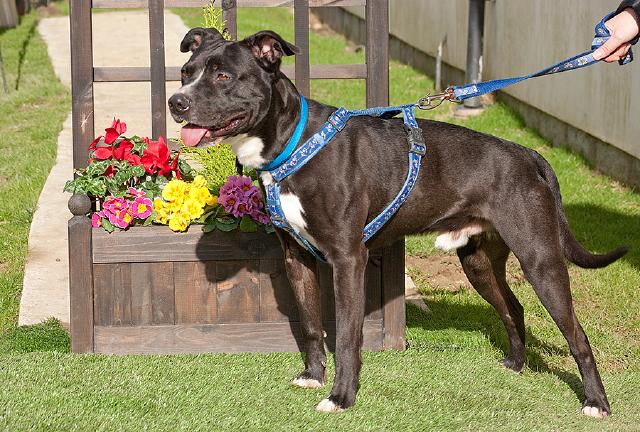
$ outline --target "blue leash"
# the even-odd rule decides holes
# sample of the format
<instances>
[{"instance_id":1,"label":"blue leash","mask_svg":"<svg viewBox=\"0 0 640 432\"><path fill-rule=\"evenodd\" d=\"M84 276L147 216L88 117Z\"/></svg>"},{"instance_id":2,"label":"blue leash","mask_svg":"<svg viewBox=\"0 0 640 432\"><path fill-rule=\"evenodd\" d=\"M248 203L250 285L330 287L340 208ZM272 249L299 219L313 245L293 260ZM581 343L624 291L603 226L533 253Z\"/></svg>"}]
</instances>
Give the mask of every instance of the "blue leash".
<instances>
[{"instance_id":1,"label":"blue leash","mask_svg":"<svg viewBox=\"0 0 640 432\"><path fill-rule=\"evenodd\" d=\"M440 105L444 100L457 101L459 102L469 98L476 97L513 85L528 79L583 68L594 64L601 61L593 58L593 52L603 45L611 36L610 33L604 23L617 14L613 12L604 17L595 27L595 36L592 42L591 50L570 58L533 74L511 78L494 80L483 82L451 87L441 94L435 95L429 95L423 98L418 101L418 107L422 109L433 109ZM619 61L619 65L625 65L633 61L633 54L630 49L625 58ZM634 46L637 42L638 38L631 42Z\"/></svg>"}]
</instances>

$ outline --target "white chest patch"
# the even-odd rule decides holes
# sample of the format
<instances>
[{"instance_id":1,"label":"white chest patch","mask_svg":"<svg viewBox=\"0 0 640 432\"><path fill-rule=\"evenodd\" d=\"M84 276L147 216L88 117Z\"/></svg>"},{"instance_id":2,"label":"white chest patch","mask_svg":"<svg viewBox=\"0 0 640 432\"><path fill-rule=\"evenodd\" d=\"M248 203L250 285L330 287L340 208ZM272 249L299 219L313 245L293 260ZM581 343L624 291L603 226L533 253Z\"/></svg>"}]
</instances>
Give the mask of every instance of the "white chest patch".
<instances>
[{"instance_id":1,"label":"white chest patch","mask_svg":"<svg viewBox=\"0 0 640 432\"><path fill-rule=\"evenodd\" d=\"M300 200L297 196L291 193L281 193L280 199L283 212L289 224L312 244L318 246L315 240L308 232L306 222L303 215L304 213Z\"/></svg>"},{"instance_id":2,"label":"white chest patch","mask_svg":"<svg viewBox=\"0 0 640 432\"><path fill-rule=\"evenodd\" d=\"M266 186L270 185L273 181L273 177L270 173L265 171L260 173L260 177L264 186Z\"/></svg>"},{"instance_id":3,"label":"white chest patch","mask_svg":"<svg viewBox=\"0 0 640 432\"><path fill-rule=\"evenodd\" d=\"M262 156L262 151L264 147L264 143L260 138L254 137L250 137L246 134L242 134L223 140L230 145L231 145L232 149L237 156L239 162L244 166L250 168L258 168L265 165L267 161Z\"/></svg>"}]
</instances>

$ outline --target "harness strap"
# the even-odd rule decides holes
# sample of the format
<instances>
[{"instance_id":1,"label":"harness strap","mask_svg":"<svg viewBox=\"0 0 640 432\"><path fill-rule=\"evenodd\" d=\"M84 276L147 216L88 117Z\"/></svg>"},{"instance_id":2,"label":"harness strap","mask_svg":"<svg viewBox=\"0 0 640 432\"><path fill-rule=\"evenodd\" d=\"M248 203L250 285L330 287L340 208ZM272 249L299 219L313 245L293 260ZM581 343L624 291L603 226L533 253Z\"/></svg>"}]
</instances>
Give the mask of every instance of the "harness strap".
<instances>
[{"instance_id":1,"label":"harness strap","mask_svg":"<svg viewBox=\"0 0 640 432\"><path fill-rule=\"evenodd\" d=\"M382 228L400 208L406 200L416 183L421 164L421 159L427 153L422 132L417 123L414 114L415 104L390 107L381 107L349 111L344 108L339 109L333 113L319 131L294 151L290 155L286 160L269 171L273 179L271 183L265 186L266 194L267 208L273 224L289 233L295 240L309 251L313 256L322 261L326 261L324 255L313 244L288 223L281 204L279 182L298 171L335 137L337 133L343 130L348 120L353 117L358 116L391 117L402 111L409 148L409 167L407 177L403 186L395 198L379 215L366 225L363 232L363 241L366 242Z\"/></svg>"}]
</instances>

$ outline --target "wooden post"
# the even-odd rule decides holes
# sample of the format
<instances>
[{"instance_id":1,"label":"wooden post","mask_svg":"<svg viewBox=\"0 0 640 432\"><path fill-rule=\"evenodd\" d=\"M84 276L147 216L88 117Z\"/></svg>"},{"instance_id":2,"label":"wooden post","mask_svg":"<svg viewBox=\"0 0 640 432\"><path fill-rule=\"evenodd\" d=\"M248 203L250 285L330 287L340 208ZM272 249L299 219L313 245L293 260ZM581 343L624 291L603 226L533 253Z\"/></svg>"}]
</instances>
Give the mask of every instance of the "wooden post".
<instances>
[{"instance_id":1,"label":"wooden post","mask_svg":"<svg viewBox=\"0 0 640 432\"><path fill-rule=\"evenodd\" d=\"M295 86L305 97L310 98L310 70L309 47L309 0L294 0L294 17L295 39L295 45L299 48L301 52L295 56Z\"/></svg>"},{"instance_id":2,"label":"wooden post","mask_svg":"<svg viewBox=\"0 0 640 432\"><path fill-rule=\"evenodd\" d=\"M94 137L94 109L93 76L92 30L91 9L91 1L81 0L70 0L70 28L71 58L72 123L73 145L73 165L75 170L86 166L88 162L88 147Z\"/></svg>"},{"instance_id":3,"label":"wooden post","mask_svg":"<svg viewBox=\"0 0 640 432\"><path fill-rule=\"evenodd\" d=\"M225 27L225 29L230 36L232 40L237 40L237 7L236 0L222 0L222 16Z\"/></svg>"},{"instance_id":4,"label":"wooden post","mask_svg":"<svg viewBox=\"0 0 640 432\"><path fill-rule=\"evenodd\" d=\"M389 23L388 0L368 0L366 6L366 52L367 74L366 99L368 107L389 105ZM382 259L382 276L384 333L383 348L405 350L405 309L404 286L404 240L401 240L388 247L384 248Z\"/></svg>"},{"instance_id":5,"label":"wooden post","mask_svg":"<svg viewBox=\"0 0 640 432\"><path fill-rule=\"evenodd\" d=\"M76 194L69 201L69 208L73 215L68 225L69 259L70 316L71 349L75 353L86 353L94 351L93 332L93 281L92 248L92 229L91 222L87 215L91 209L91 202L87 196Z\"/></svg>"},{"instance_id":6,"label":"wooden post","mask_svg":"<svg viewBox=\"0 0 640 432\"><path fill-rule=\"evenodd\" d=\"M166 88L165 55L164 30L164 0L149 0L149 21L150 43L150 68L151 90L152 130L152 136L157 139L160 135L166 137Z\"/></svg>"}]
</instances>

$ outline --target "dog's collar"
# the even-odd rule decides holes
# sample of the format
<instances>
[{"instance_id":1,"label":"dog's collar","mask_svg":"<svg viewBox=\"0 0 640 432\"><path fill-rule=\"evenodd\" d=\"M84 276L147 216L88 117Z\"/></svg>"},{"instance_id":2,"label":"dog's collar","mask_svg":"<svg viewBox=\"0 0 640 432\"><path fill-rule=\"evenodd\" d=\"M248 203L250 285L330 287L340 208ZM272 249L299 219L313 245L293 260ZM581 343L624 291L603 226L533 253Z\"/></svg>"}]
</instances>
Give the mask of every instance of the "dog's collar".
<instances>
[{"instance_id":1,"label":"dog's collar","mask_svg":"<svg viewBox=\"0 0 640 432\"><path fill-rule=\"evenodd\" d=\"M287 160L292 155L298 144L306 127L308 119L308 106L304 96L300 95L300 118L292 136L291 137L282 153L279 154L272 162L257 171L271 171L278 167Z\"/></svg>"}]
</instances>

